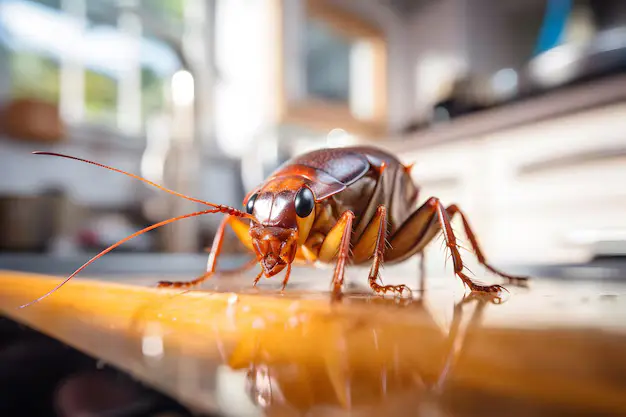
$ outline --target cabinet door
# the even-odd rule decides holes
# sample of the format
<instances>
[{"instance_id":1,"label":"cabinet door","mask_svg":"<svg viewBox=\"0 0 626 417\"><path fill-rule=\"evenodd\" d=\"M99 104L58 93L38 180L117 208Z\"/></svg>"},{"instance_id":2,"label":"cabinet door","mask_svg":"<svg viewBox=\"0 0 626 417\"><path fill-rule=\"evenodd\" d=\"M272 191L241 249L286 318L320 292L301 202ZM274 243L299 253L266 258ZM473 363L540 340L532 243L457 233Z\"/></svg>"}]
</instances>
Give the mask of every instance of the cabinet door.
<instances>
[{"instance_id":1,"label":"cabinet door","mask_svg":"<svg viewBox=\"0 0 626 417\"><path fill-rule=\"evenodd\" d=\"M619 233L626 234L626 133L626 105L621 104L571 115L531 125L408 152L401 155L404 161L416 161L413 174L416 181L423 186L422 200L432 195L438 196L447 204L454 202L459 204L468 215L489 258L497 263L577 262L587 260L597 249L596 240L619 240Z\"/></svg>"}]
</instances>

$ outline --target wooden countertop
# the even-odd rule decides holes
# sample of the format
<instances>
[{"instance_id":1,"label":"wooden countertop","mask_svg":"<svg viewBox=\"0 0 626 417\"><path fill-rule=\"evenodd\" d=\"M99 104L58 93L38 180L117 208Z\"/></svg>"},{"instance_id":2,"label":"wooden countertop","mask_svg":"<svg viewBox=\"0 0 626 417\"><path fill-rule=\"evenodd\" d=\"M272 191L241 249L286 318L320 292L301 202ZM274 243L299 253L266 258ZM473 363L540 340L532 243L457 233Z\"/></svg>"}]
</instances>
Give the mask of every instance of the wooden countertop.
<instances>
[{"instance_id":1,"label":"wooden countertop","mask_svg":"<svg viewBox=\"0 0 626 417\"><path fill-rule=\"evenodd\" d=\"M251 289L251 277L215 277L211 285L219 291L195 291L159 290L153 287L76 279L42 302L20 311L16 307L48 291L60 278L0 271L0 310L8 316L117 367L199 411L238 415L285 416L308 412L307 416L330 415L440 415L444 416L527 415L626 415L626 284L537 280L527 289L509 287L511 293L498 304L486 297L463 297L462 288L452 279L428 279L432 284L412 301L385 299L360 293L349 296L340 304L330 305L326 293L292 289L282 296L272 288ZM327 275L328 270L305 273Z\"/></svg>"}]
</instances>

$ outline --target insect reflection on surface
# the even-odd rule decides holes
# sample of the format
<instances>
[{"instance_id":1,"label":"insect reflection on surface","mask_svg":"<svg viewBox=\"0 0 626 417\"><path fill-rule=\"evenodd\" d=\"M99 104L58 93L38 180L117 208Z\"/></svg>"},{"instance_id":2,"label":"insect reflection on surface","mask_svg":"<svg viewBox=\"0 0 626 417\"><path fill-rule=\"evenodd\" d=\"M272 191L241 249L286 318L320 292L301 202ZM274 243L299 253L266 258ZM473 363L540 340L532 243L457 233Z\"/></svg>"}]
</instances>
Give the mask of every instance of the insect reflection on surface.
<instances>
[{"instance_id":1,"label":"insect reflection on surface","mask_svg":"<svg viewBox=\"0 0 626 417\"><path fill-rule=\"evenodd\" d=\"M306 320L282 330L280 338L271 328L241 342L229 360L229 366L235 370L246 370L246 385L248 394L253 403L268 414L303 413L310 415L325 415L329 413L356 412L360 415L405 415L409 409L418 414L426 407L435 407L444 415L449 415L436 400L446 393L446 385L463 350L467 331L479 326L487 304L499 304L502 300L494 295L473 293L455 304L451 325L447 332L436 323L426 306L420 301L408 302L400 308L412 309L418 322L395 323L391 325L354 317L322 317ZM464 329L462 324L464 313L471 304L476 306ZM378 299L352 300L357 303L378 303L386 301Z\"/></svg>"}]
</instances>

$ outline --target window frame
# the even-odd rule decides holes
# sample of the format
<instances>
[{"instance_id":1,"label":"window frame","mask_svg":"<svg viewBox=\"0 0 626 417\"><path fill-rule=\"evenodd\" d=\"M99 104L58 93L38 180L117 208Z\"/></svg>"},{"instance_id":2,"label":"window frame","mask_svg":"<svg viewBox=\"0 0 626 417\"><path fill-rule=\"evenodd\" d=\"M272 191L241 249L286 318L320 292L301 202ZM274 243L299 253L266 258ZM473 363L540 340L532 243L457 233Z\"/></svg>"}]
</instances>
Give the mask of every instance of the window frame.
<instances>
[{"instance_id":1,"label":"window frame","mask_svg":"<svg viewBox=\"0 0 626 417\"><path fill-rule=\"evenodd\" d=\"M85 79L89 67L66 56L59 57L59 95L57 103L60 115L67 128L67 142L75 144L105 143L109 145L131 149L143 149L145 145L145 128L146 116L144 112L141 61L137 58L132 75L125 80L121 78L117 80L117 102L115 112L115 123L107 124L88 120L86 112L87 101ZM138 0L118 0L113 6L115 10L115 17L119 30L137 40L137 47L141 47L140 43L147 31L150 38L164 43L176 56L180 63L179 70L186 67L182 47L184 32L184 22L177 26L175 20L165 19L156 9L149 11L142 8L142 2ZM87 12L87 0L61 0L59 10L81 21L81 32L85 31L89 22Z\"/></svg>"}]
</instances>

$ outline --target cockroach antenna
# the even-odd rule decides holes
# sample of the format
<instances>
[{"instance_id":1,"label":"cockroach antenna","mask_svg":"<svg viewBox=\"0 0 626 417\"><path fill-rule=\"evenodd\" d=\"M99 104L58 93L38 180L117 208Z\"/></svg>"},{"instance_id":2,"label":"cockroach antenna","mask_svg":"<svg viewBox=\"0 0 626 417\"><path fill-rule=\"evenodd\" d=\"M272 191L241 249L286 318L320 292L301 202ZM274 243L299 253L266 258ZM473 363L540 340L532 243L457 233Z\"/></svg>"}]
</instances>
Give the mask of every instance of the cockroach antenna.
<instances>
[{"instance_id":1,"label":"cockroach antenna","mask_svg":"<svg viewBox=\"0 0 626 417\"><path fill-rule=\"evenodd\" d=\"M212 213L223 213L234 216L246 218L256 222L255 218L249 214L228 206L215 204L191 197L166 188L141 177L121 170L85 159L57 153L36 151L32 154L41 155L47 155L61 157L79 161L87 163L126 175L130 177L144 182L161 190L182 198L211 207L212 209L191 213L171 218L160 222L140 230L110 246L89 260L63 281L51 290L39 298L21 306L18 308L24 308L38 302L54 293L85 268L92 263L115 248L132 239L142 234L162 226L184 219Z\"/></svg>"}]
</instances>

